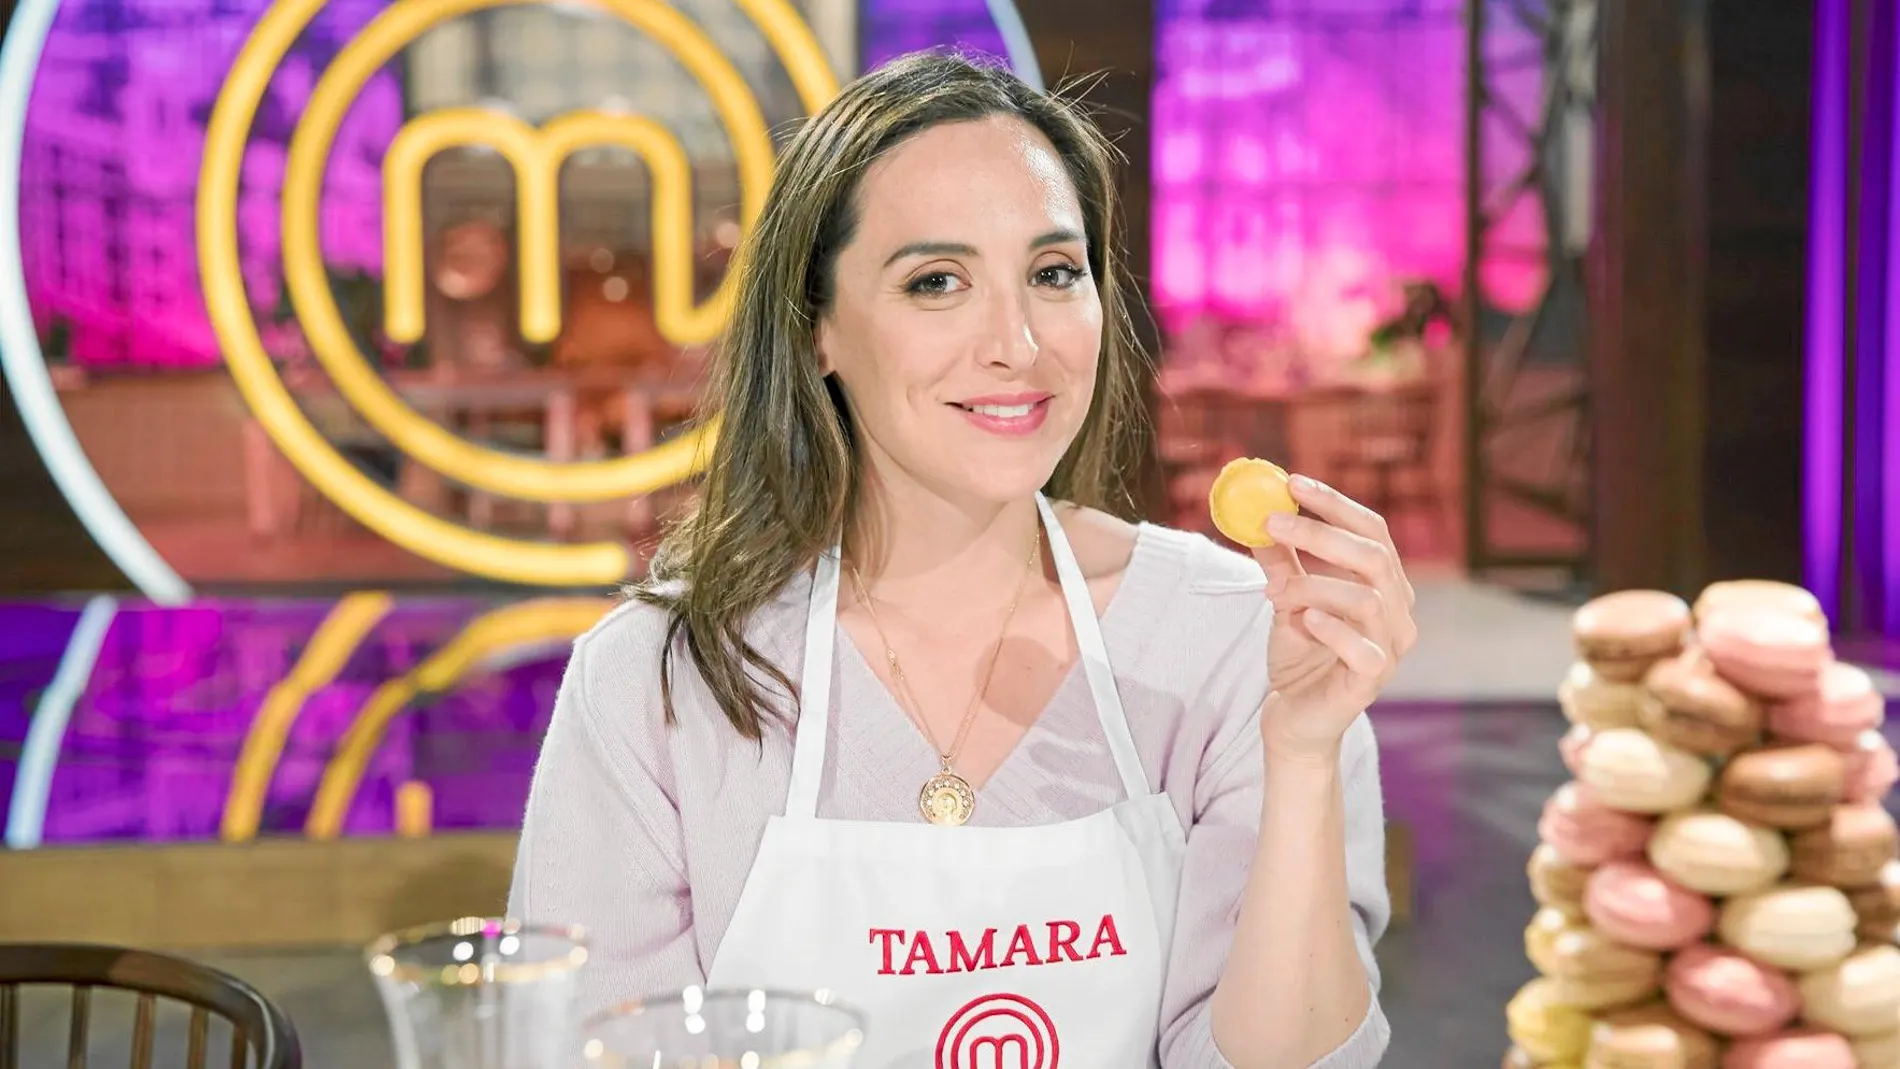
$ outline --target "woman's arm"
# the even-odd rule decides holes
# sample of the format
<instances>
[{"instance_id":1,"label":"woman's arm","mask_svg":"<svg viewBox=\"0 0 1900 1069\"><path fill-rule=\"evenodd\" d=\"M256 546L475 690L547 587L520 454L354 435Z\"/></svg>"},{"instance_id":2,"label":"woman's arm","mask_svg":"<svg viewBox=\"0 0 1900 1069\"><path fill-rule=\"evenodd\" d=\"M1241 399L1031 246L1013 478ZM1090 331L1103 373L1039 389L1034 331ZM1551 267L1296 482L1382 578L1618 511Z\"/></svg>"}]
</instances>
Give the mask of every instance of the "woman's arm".
<instances>
[{"instance_id":1,"label":"woman's arm","mask_svg":"<svg viewBox=\"0 0 1900 1069\"><path fill-rule=\"evenodd\" d=\"M1362 719L1327 760L1267 753L1259 835L1227 963L1211 1001L1211 1026L1217 1045L1235 1066L1296 1069L1316 1065L1371 1069L1383 1053L1387 1036L1375 999L1371 939L1354 897L1377 897L1380 916L1388 912L1383 876L1383 820L1376 754L1369 723Z\"/></svg>"},{"instance_id":2,"label":"woman's arm","mask_svg":"<svg viewBox=\"0 0 1900 1069\"><path fill-rule=\"evenodd\" d=\"M625 632L609 631L580 639L565 672L533 778L509 898L509 915L528 922L582 926L590 939L590 961L583 973L582 1010L588 1014L623 1001L701 983L702 972L694 939L680 822L659 708L637 683L655 671L592 648L592 643L619 638ZM618 711L611 722L600 713L607 708Z\"/></svg>"},{"instance_id":3,"label":"woman's arm","mask_svg":"<svg viewBox=\"0 0 1900 1069\"><path fill-rule=\"evenodd\" d=\"M1212 748L1197 789L1164 1009L1162 1064L1169 1069L1367 1069L1378 1065L1389 1043L1389 1027L1377 1000L1379 973L1372 951L1391 913L1384 870L1384 818L1376 748L1369 720L1361 719L1345 735L1337 762L1329 768L1300 763L1286 766L1263 757L1257 716L1236 717L1226 738Z\"/></svg>"},{"instance_id":4,"label":"woman's arm","mask_svg":"<svg viewBox=\"0 0 1900 1069\"><path fill-rule=\"evenodd\" d=\"M1358 810L1378 794L1341 772L1367 763L1349 744L1356 732L1371 740L1365 714L1416 642L1415 595L1383 517L1307 476L1293 476L1288 486L1302 514L1277 513L1266 521L1271 543L1256 549L1273 615L1264 652L1271 689L1259 707L1265 788L1259 836L1236 925L1234 946L1211 1003L1211 1026L1219 1047L1240 1069L1299 1069L1316 1063L1353 1069L1371 1067L1386 1037L1360 1038L1362 1023L1373 1020L1375 967L1361 958L1347 908L1355 896L1350 869L1366 833L1355 827Z\"/></svg>"}]
</instances>

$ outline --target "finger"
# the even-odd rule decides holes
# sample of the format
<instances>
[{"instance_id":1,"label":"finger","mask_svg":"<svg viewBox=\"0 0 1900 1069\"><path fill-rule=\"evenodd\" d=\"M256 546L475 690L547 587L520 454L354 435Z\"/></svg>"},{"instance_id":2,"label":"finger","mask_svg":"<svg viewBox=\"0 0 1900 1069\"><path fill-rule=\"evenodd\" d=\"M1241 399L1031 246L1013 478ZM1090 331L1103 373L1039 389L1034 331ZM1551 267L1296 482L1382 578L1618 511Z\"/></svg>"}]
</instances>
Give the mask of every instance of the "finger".
<instances>
[{"instance_id":1,"label":"finger","mask_svg":"<svg viewBox=\"0 0 1900 1069\"><path fill-rule=\"evenodd\" d=\"M1308 511L1337 526L1382 545L1390 551L1393 573L1390 593L1397 593L1408 607L1416 604L1416 593L1405 574L1402 562L1388 524L1382 515L1332 487L1308 476L1299 475L1290 478L1289 487L1296 502Z\"/></svg>"},{"instance_id":2,"label":"finger","mask_svg":"<svg viewBox=\"0 0 1900 1069\"><path fill-rule=\"evenodd\" d=\"M1320 608L1349 622L1381 647L1395 662L1407 656L1418 643L1418 627L1409 609L1403 604L1402 595L1394 595L1356 579L1337 579L1325 576L1311 575L1294 580L1295 586L1310 580L1323 580L1340 586L1324 591L1309 589L1300 593L1282 594L1269 585L1269 600L1277 609Z\"/></svg>"},{"instance_id":3,"label":"finger","mask_svg":"<svg viewBox=\"0 0 1900 1069\"><path fill-rule=\"evenodd\" d=\"M1292 547L1277 542L1273 545L1253 548L1252 554L1265 573L1270 583L1291 579L1305 574L1306 570L1297 553Z\"/></svg>"},{"instance_id":4,"label":"finger","mask_svg":"<svg viewBox=\"0 0 1900 1069\"><path fill-rule=\"evenodd\" d=\"M1307 574L1343 579L1357 582L1362 581L1358 576L1349 569L1343 568L1323 560L1308 556L1303 558L1301 562Z\"/></svg>"},{"instance_id":5,"label":"finger","mask_svg":"<svg viewBox=\"0 0 1900 1069\"><path fill-rule=\"evenodd\" d=\"M1392 546L1388 524L1380 514L1330 486L1308 476L1296 475L1289 480L1289 488L1295 501L1305 510L1339 527L1376 542Z\"/></svg>"},{"instance_id":6,"label":"finger","mask_svg":"<svg viewBox=\"0 0 1900 1069\"><path fill-rule=\"evenodd\" d=\"M1268 594L1276 609L1314 608L1346 620L1382 646L1389 646L1390 621L1384 597L1377 589L1362 582L1324 576L1306 575L1270 584Z\"/></svg>"},{"instance_id":7,"label":"finger","mask_svg":"<svg viewBox=\"0 0 1900 1069\"><path fill-rule=\"evenodd\" d=\"M1390 551L1384 544L1337 526L1319 517L1278 513L1269 522L1269 532L1277 542L1342 568L1353 578L1376 585L1389 580L1392 574Z\"/></svg>"},{"instance_id":8,"label":"finger","mask_svg":"<svg viewBox=\"0 0 1900 1069\"><path fill-rule=\"evenodd\" d=\"M1407 613L1398 619L1388 622L1388 646L1397 657L1402 658L1408 655L1416 646L1419 636L1419 629L1411 614Z\"/></svg>"},{"instance_id":9,"label":"finger","mask_svg":"<svg viewBox=\"0 0 1900 1069\"><path fill-rule=\"evenodd\" d=\"M1393 659L1403 658L1415 647L1419 631L1411 612L1409 583L1402 586L1392 581L1392 571L1386 571L1378 582L1361 579L1345 568L1317 557L1307 567L1307 575L1269 583L1268 596L1277 608L1318 607L1351 622L1383 648ZM1391 552L1381 549L1389 562Z\"/></svg>"},{"instance_id":10,"label":"finger","mask_svg":"<svg viewBox=\"0 0 1900 1069\"><path fill-rule=\"evenodd\" d=\"M1321 609L1306 609L1303 614L1308 631L1319 641L1333 651L1353 674L1372 680L1380 679L1389 661L1387 654L1378 644L1345 621Z\"/></svg>"},{"instance_id":11,"label":"finger","mask_svg":"<svg viewBox=\"0 0 1900 1069\"><path fill-rule=\"evenodd\" d=\"M1334 525L1318 517L1277 515L1268 526L1274 537L1318 559L1330 562L1379 589L1395 607L1402 606L1408 610L1415 602L1415 592L1404 576L1395 551L1389 545Z\"/></svg>"},{"instance_id":12,"label":"finger","mask_svg":"<svg viewBox=\"0 0 1900 1069\"><path fill-rule=\"evenodd\" d=\"M1379 592L1379 602L1385 606L1385 632L1378 638L1400 658L1412 651L1419 641L1419 628L1412 612L1412 604L1415 600L1411 585L1389 585L1382 583L1373 589ZM1342 579L1358 585L1367 585L1365 580L1349 570L1312 555L1301 562L1306 574L1329 579ZM1266 594L1273 601L1273 591L1270 584Z\"/></svg>"}]
</instances>

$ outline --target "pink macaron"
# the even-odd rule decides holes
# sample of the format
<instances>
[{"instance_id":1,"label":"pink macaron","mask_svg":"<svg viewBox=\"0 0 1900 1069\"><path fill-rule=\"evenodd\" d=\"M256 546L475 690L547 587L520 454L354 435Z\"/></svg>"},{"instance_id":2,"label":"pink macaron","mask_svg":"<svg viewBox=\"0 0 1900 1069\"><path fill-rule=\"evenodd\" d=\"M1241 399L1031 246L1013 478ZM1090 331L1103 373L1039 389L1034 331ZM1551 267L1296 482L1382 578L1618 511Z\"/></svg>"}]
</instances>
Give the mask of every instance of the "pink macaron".
<instances>
[{"instance_id":1,"label":"pink macaron","mask_svg":"<svg viewBox=\"0 0 1900 1069\"><path fill-rule=\"evenodd\" d=\"M1579 865L1595 866L1616 858L1637 856L1643 852L1653 827L1652 821L1638 815L1610 808L1594 798L1587 786L1578 782L1569 782L1560 787L1546 802L1537 826L1540 837L1567 860Z\"/></svg>"},{"instance_id":2,"label":"pink macaron","mask_svg":"<svg viewBox=\"0 0 1900 1069\"><path fill-rule=\"evenodd\" d=\"M1855 804L1881 801L1900 779L1900 760L1892 746L1879 731L1870 729L1861 733L1854 745L1844 752L1844 801Z\"/></svg>"},{"instance_id":3,"label":"pink macaron","mask_svg":"<svg viewBox=\"0 0 1900 1069\"><path fill-rule=\"evenodd\" d=\"M1771 733L1788 739L1817 742L1844 749L1852 747L1861 733L1879 726L1884 721L1884 700L1867 673L1858 667L1833 660L1822 669L1818 690L1789 700L1770 703L1766 709L1766 725Z\"/></svg>"},{"instance_id":4,"label":"pink macaron","mask_svg":"<svg viewBox=\"0 0 1900 1069\"><path fill-rule=\"evenodd\" d=\"M1577 775L1582 766L1583 757L1596 731L1588 724L1579 722L1572 725L1559 742L1559 753L1565 766L1573 776Z\"/></svg>"},{"instance_id":5,"label":"pink macaron","mask_svg":"<svg viewBox=\"0 0 1900 1069\"><path fill-rule=\"evenodd\" d=\"M1703 939L1712 928L1716 917L1711 899L1674 883L1647 862L1629 857L1608 861L1592 873L1586 884L1584 910L1591 922L1612 939L1644 949L1672 950Z\"/></svg>"},{"instance_id":6,"label":"pink macaron","mask_svg":"<svg viewBox=\"0 0 1900 1069\"><path fill-rule=\"evenodd\" d=\"M1738 1037L1762 1035L1786 1026L1796 1015L1800 1006L1797 988L1788 975L1727 948L1704 942L1688 946L1672 957L1666 969L1664 983L1667 1000L1683 1017L1715 1032Z\"/></svg>"},{"instance_id":7,"label":"pink macaron","mask_svg":"<svg viewBox=\"0 0 1900 1069\"><path fill-rule=\"evenodd\" d=\"M1818 692L1825 667L1833 660L1828 630L1812 619L1764 608L1732 608L1712 612L1697 632L1702 646L1720 674L1734 685L1766 699L1788 700Z\"/></svg>"},{"instance_id":8,"label":"pink macaron","mask_svg":"<svg viewBox=\"0 0 1900 1069\"><path fill-rule=\"evenodd\" d=\"M1849 1040L1835 1033L1803 1028L1773 1033L1769 1035L1737 1040L1729 1049L1722 1063L1722 1069L1857 1069L1857 1060Z\"/></svg>"}]
</instances>

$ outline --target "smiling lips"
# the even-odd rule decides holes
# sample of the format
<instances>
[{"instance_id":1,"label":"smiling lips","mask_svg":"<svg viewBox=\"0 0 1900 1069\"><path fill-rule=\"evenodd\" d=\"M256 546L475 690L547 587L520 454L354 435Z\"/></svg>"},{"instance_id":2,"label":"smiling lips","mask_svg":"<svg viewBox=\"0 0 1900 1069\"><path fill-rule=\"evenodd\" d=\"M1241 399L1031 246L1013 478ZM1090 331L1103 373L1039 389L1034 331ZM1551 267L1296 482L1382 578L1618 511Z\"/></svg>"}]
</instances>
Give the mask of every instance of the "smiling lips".
<instances>
[{"instance_id":1,"label":"smiling lips","mask_svg":"<svg viewBox=\"0 0 1900 1069\"><path fill-rule=\"evenodd\" d=\"M1027 393L1022 394L987 396L950 404L967 420L980 429L997 435L1010 437L1029 435L1039 429L1046 420L1052 395L1047 393Z\"/></svg>"}]
</instances>

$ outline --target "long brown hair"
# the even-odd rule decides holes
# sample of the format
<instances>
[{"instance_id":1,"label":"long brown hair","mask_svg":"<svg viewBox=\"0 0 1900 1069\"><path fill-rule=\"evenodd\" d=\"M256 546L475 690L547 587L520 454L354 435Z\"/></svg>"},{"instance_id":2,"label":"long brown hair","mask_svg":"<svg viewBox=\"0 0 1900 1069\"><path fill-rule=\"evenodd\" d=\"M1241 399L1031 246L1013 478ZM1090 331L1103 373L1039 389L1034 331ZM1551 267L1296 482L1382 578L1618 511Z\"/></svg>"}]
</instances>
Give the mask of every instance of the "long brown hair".
<instances>
[{"instance_id":1,"label":"long brown hair","mask_svg":"<svg viewBox=\"0 0 1900 1069\"><path fill-rule=\"evenodd\" d=\"M694 508L671 528L635 597L668 610L669 626L660 666L665 719L673 722L673 657L679 636L720 709L740 735L759 740L768 682L796 702L796 689L785 672L747 641L745 630L754 613L837 539L857 500L861 477L845 398L819 370L814 327L830 306L836 258L853 237L859 181L873 163L912 136L940 124L1011 115L1037 128L1060 153L1084 214L1089 267L1098 287L1105 327L1092 406L1045 488L1047 495L1133 519L1137 509L1127 479L1138 470L1148 428L1140 391L1146 365L1123 293L1112 146L1068 100L1032 89L1008 72L951 54L928 52L904 56L850 83L799 131L782 154L763 210L735 258L737 300L714 357L701 419L720 421Z\"/></svg>"}]
</instances>

